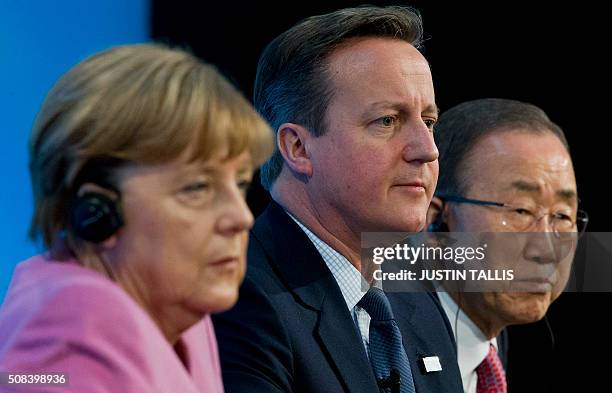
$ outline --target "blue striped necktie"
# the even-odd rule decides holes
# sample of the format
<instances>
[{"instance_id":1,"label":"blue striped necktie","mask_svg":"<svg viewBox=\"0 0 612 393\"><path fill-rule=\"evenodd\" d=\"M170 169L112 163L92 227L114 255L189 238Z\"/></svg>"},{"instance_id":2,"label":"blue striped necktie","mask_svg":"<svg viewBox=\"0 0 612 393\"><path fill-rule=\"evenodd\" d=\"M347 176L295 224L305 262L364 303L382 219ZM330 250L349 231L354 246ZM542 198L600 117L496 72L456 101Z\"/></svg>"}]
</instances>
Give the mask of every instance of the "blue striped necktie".
<instances>
[{"instance_id":1,"label":"blue striped necktie","mask_svg":"<svg viewBox=\"0 0 612 393\"><path fill-rule=\"evenodd\" d=\"M381 393L415 393L415 388L409 361L403 346L401 334L393 315L389 301L381 289L371 287L357 305L362 308L370 315L371 319L369 329L369 347L370 359Z\"/></svg>"}]
</instances>

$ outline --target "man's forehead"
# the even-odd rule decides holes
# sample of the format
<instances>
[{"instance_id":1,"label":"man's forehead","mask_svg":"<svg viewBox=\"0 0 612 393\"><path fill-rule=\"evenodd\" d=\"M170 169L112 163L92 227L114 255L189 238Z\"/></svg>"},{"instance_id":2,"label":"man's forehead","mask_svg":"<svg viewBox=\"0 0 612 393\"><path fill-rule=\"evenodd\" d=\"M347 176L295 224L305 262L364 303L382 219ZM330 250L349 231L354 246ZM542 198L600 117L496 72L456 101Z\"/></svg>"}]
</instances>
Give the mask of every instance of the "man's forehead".
<instances>
[{"instance_id":1,"label":"man's forehead","mask_svg":"<svg viewBox=\"0 0 612 393\"><path fill-rule=\"evenodd\" d=\"M542 178L535 179L523 178L519 178L511 181L507 184L505 189L509 192L513 192L521 193L535 197L541 196L548 192L552 192L559 199L570 201L575 200L577 196L574 184L552 184L544 179Z\"/></svg>"},{"instance_id":2,"label":"man's forehead","mask_svg":"<svg viewBox=\"0 0 612 393\"><path fill-rule=\"evenodd\" d=\"M328 57L328 64L332 75L360 72L366 72L374 68L378 69L386 67L394 63L401 62L405 69L409 69L411 75L418 75L431 76L429 65L425 58L416 48L406 41L392 38L378 37L358 37L347 41L334 50Z\"/></svg>"},{"instance_id":3,"label":"man's forehead","mask_svg":"<svg viewBox=\"0 0 612 393\"><path fill-rule=\"evenodd\" d=\"M564 171L572 168L571 158L567 150L558 137L550 132L539 133L520 130L493 132L485 136L475 143L469 154L479 160L488 160L503 161L504 165L541 167L553 172Z\"/></svg>"},{"instance_id":4,"label":"man's forehead","mask_svg":"<svg viewBox=\"0 0 612 393\"><path fill-rule=\"evenodd\" d=\"M483 188L495 186L497 190L507 192L519 192L527 194L536 195L552 191L564 200L575 196L576 190L574 173L571 159L568 152L555 135L551 133L538 134L515 132L505 132L489 135L476 144L470 153L469 161L469 171L473 184ZM466 178L467 184L470 184L470 179Z\"/></svg>"},{"instance_id":5,"label":"man's forehead","mask_svg":"<svg viewBox=\"0 0 612 393\"><path fill-rule=\"evenodd\" d=\"M353 45L340 48L331 56L328 70L336 97L342 97L353 102L352 106L357 106L363 109L379 103L389 101L406 105L409 101L412 108L418 100L420 107L431 106L435 113L435 97L431 75L428 64L422 55L407 42L394 39L369 38L356 41Z\"/></svg>"}]
</instances>

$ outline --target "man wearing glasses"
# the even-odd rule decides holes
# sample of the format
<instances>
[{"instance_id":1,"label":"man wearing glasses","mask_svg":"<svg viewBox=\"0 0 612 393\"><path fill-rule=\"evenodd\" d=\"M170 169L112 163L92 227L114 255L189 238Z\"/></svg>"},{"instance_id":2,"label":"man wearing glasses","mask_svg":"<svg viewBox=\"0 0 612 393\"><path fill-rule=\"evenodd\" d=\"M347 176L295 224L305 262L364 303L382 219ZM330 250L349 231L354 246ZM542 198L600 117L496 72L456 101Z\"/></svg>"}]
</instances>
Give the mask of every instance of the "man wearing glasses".
<instances>
[{"instance_id":1,"label":"man wearing glasses","mask_svg":"<svg viewBox=\"0 0 612 393\"><path fill-rule=\"evenodd\" d=\"M440 155L440 179L428 213L429 230L433 232L511 232L515 234L501 234L508 239L522 235L530 237L519 247L513 247L518 260L514 274L520 283L525 284L526 291L461 292L439 290L438 294L455 334L458 348L458 359L465 392L507 392L507 386L504 369L498 353L504 353L504 348L499 349L497 338L506 326L534 322L544 317L549 306L562 292L567 282L569 268L559 268L561 259L571 261L573 250L557 246L584 232L588 218L585 212L578 209L578 200L575 177L567 142L562 130L548 119L542 110L530 104L502 99L481 99L460 104L444 113L436 126L435 136ZM552 272L545 275L536 272Z\"/></svg>"}]
</instances>

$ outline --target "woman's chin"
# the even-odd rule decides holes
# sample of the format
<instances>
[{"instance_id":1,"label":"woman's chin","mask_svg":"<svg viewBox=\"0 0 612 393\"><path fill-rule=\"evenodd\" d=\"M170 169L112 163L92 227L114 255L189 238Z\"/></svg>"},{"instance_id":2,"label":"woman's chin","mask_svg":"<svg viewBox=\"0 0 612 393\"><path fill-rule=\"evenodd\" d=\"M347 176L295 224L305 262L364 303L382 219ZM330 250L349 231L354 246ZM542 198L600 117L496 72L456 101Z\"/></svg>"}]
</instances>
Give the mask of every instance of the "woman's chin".
<instances>
[{"instance_id":1,"label":"woman's chin","mask_svg":"<svg viewBox=\"0 0 612 393\"><path fill-rule=\"evenodd\" d=\"M233 290L228 289L208 297L203 305L203 309L205 314L209 314L220 313L228 310L234 306L238 299L238 290Z\"/></svg>"}]
</instances>

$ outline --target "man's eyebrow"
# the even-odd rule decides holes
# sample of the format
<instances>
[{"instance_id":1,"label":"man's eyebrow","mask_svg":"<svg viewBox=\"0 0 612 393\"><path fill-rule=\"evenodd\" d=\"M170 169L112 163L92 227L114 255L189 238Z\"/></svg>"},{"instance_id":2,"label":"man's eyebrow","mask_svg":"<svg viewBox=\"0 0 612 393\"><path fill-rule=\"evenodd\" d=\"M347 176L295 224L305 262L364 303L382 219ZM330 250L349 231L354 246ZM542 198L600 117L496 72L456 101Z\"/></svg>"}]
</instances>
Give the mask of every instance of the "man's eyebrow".
<instances>
[{"instance_id":1,"label":"man's eyebrow","mask_svg":"<svg viewBox=\"0 0 612 393\"><path fill-rule=\"evenodd\" d=\"M511 183L511 187L521 191L533 193L537 193L541 192L541 188L539 184L525 181L523 180L516 180ZM568 201L572 201L577 198L577 194L575 190L571 189L563 189L555 192L556 196L557 196L564 200Z\"/></svg>"},{"instance_id":2,"label":"man's eyebrow","mask_svg":"<svg viewBox=\"0 0 612 393\"><path fill-rule=\"evenodd\" d=\"M513 188L519 191L529 192L533 193L537 193L541 191L541 188L539 184L525 181L523 180L516 180L511 183L511 188Z\"/></svg>"},{"instance_id":3,"label":"man's eyebrow","mask_svg":"<svg viewBox=\"0 0 612 393\"><path fill-rule=\"evenodd\" d=\"M577 199L577 194L575 190L571 189L564 189L562 190L558 190L556 193L557 196L564 200L569 201L573 201Z\"/></svg>"},{"instance_id":4,"label":"man's eyebrow","mask_svg":"<svg viewBox=\"0 0 612 393\"><path fill-rule=\"evenodd\" d=\"M427 106L426 106L423 111L425 113L435 113L437 117L440 113L440 109L439 109L436 104L431 104Z\"/></svg>"},{"instance_id":5,"label":"man's eyebrow","mask_svg":"<svg viewBox=\"0 0 612 393\"><path fill-rule=\"evenodd\" d=\"M367 107L367 111L371 111L380 108L392 108L402 110L406 108L405 104L401 102L385 101L378 101L371 104ZM440 111L436 104L429 104L423 109L422 113L429 113L439 115Z\"/></svg>"}]
</instances>

